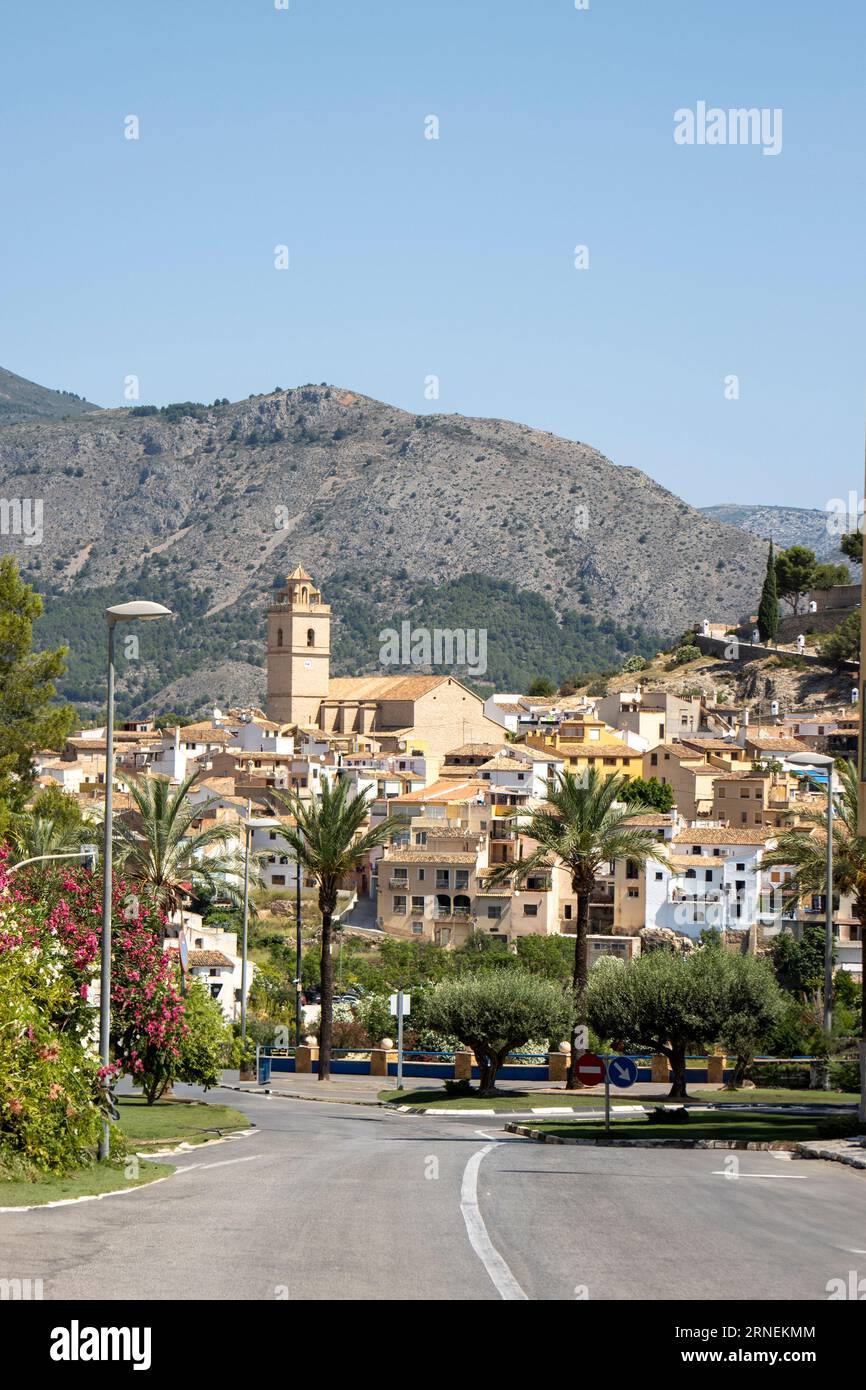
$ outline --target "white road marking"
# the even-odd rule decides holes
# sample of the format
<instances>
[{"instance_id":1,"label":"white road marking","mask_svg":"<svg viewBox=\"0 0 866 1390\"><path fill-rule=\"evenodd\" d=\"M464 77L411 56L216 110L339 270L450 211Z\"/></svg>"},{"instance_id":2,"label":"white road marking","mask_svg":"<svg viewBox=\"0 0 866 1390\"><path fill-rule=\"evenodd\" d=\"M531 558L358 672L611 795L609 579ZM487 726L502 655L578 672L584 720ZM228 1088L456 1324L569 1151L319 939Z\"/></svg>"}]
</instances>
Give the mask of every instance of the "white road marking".
<instances>
[{"instance_id":1,"label":"white road marking","mask_svg":"<svg viewBox=\"0 0 866 1390\"><path fill-rule=\"evenodd\" d=\"M484 1157L501 1142L493 1140L470 1157L463 1174L460 1207L470 1243L502 1299L508 1301L528 1300L528 1296L514 1277L509 1267L492 1243L479 1208L477 1190L479 1169Z\"/></svg>"},{"instance_id":2,"label":"white road marking","mask_svg":"<svg viewBox=\"0 0 866 1390\"><path fill-rule=\"evenodd\" d=\"M224 1160L207 1164L194 1163L178 1169L178 1173L184 1173L196 1170L203 1171L232 1165L243 1162L253 1161L262 1155L247 1155L237 1158Z\"/></svg>"},{"instance_id":3,"label":"white road marking","mask_svg":"<svg viewBox=\"0 0 866 1390\"><path fill-rule=\"evenodd\" d=\"M730 1180L753 1179L794 1180L807 1181L808 1175L772 1173L738 1173L734 1175L727 1171L723 1170L713 1170L712 1175L722 1176Z\"/></svg>"}]
</instances>

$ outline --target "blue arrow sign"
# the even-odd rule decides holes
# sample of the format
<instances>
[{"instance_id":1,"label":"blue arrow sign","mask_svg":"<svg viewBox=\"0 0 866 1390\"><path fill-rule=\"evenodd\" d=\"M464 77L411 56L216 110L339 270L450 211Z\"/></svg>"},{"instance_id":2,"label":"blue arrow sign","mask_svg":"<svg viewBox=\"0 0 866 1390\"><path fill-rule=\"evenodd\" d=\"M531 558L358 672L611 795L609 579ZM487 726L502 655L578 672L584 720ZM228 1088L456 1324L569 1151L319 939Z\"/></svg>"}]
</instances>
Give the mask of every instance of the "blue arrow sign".
<instances>
[{"instance_id":1,"label":"blue arrow sign","mask_svg":"<svg viewBox=\"0 0 866 1390\"><path fill-rule=\"evenodd\" d=\"M638 1069L636 1063L628 1056L619 1056L608 1061L608 1078L611 1084L623 1089L631 1087L637 1081Z\"/></svg>"}]
</instances>

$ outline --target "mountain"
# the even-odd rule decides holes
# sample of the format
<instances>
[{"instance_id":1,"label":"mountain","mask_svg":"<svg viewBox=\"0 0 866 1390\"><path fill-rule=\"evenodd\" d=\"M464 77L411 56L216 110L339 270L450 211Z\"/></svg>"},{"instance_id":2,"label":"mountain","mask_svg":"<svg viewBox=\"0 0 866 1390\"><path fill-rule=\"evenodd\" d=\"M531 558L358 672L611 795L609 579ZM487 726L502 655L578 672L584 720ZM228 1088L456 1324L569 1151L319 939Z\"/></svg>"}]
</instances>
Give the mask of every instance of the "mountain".
<instances>
[{"instance_id":1,"label":"mountain","mask_svg":"<svg viewBox=\"0 0 866 1390\"><path fill-rule=\"evenodd\" d=\"M799 545L812 549L820 561L838 563L845 561L839 549L839 535L828 529L828 513L822 510L777 506L756 506L724 504L699 509L715 521L738 527L752 535L765 539L772 539L778 549Z\"/></svg>"},{"instance_id":2,"label":"mountain","mask_svg":"<svg viewBox=\"0 0 866 1390\"><path fill-rule=\"evenodd\" d=\"M243 401L106 410L72 419L8 422L0 431L0 463L6 497L42 498L44 535L40 545L25 545L21 536L0 535L0 550L15 552L28 579L46 596L46 618L38 627L43 642L64 639L73 647L67 694L86 704L101 698L105 603L134 593L167 601L178 617L141 628L141 659L129 661L118 677L128 707L159 706L164 687L184 679L181 693L191 704L231 698L240 663L261 689L264 613L275 583L299 562L322 584L335 612L334 673L376 669L380 630L410 618L414 624L488 627L488 680L505 687L528 678L612 665L632 651L646 651L701 617L735 620L754 609L766 562L763 542L692 508L636 469L618 466L591 447L504 420L409 413L345 389L322 385L275 391ZM209 672L223 670L226 685L214 690Z\"/></svg>"},{"instance_id":3,"label":"mountain","mask_svg":"<svg viewBox=\"0 0 866 1390\"><path fill-rule=\"evenodd\" d=\"M59 391L48 389L0 368L0 426L18 423L29 419L76 417L99 410L97 406L68 391Z\"/></svg>"}]
</instances>

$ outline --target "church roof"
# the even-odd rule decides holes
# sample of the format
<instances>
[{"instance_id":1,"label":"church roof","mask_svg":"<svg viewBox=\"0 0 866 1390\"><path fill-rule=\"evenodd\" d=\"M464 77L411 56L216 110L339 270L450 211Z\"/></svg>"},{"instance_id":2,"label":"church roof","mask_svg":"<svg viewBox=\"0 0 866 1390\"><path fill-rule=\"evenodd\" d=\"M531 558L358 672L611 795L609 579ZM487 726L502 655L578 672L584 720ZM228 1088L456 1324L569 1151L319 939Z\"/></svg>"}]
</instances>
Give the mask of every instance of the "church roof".
<instances>
[{"instance_id":1,"label":"church roof","mask_svg":"<svg viewBox=\"0 0 866 1390\"><path fill-rule=\"evenodd\" d=\"M370 676L331 678L328 689L328 699L351 701L367 700L378 701L392 701L417 700L448 681L448 677L431 675L399 676L368 675Z\"/></svg>"},{"instance_id":2,"label":"church roof","mask_svg":"<svg viewBox=\"0 0 866 1390\"><path fill-rule=\"evenodd\" d=\"M287 576L287 581L296 580L312 581L311 577L302 566L298 566L292 573Z\"/></svg>"}]
</instances>

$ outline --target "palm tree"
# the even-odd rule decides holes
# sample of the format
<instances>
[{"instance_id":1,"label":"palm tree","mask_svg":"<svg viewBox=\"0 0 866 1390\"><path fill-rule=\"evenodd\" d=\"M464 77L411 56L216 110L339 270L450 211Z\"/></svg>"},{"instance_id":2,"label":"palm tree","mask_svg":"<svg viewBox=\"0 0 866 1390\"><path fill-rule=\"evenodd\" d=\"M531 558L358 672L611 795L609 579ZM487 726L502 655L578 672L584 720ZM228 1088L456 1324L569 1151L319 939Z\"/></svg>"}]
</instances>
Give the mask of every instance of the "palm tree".
<instances>
[{"instance_id":1,"label":"palm tree","mask_svg":"<svg viewBox=\"0 0 866 1390\"><path fill-rule=\"evenodd\" d=\"M332 925L339 887L362 863L370 851L388 843L401 823L391 816L364 832L363 827L369 815L369 792L350 796L348 783L341 779L332 786L325 781L319 796L305 802L296 794L275 795L294 819L295 825L284 825L279 834L292 851L298 868L317 881L318 902L322 920L321 943L321 1014L318 1077L320 1081L330 1079L332 1026L333 972L331 954Z\"/></svg>"},{"instance_id":2,"label":"palm tree","mask_svg":"<svg viewBox=\"0 0 866 1390\"><path fill-rule=\"evenodd\" d=\"M51 856L74 852L93 838L94 831L84 823L72 824L47 816L25 812L14 816L7 833L7 838L11 848L9 863L13 865L29 859L42 859Z\"/></svg>"},{"instance_id":3,"label":"palm tree","mask_svg":"<svg viewBox=\"0 0 866 1390\"><path fill-rule=\"evenodd\" d=\"M664 853L653 831L632 821L647 808L629 799L624 773L603 777L593 768L578 778L571 772L560 774L543 807L532 814L522 833L537 844L537 850L520 860L497 866L489 880L494 883L510 881L516 885L540 869L558 861L569 871L577 905L573 983L575 1002L575 1021L571 1038L571 1058L566 1087L575 1089L578 1027L585 1022L584 996L588 979L587 938L590 900L603 866L625 858L641 867L649 860L664 860Z\"/></svg>"},{"instance_id":4,"label":"palm tree","mask_svg":"<svg viewBox=\"0 0 866 1390\"><path fill-rule=\"evenodd\" d=\"M218 891L235 905L240 901L243 872L243 856L229 847L236 834L230 825L219 825L197 830L193 824L216 803L212 800L194 806L186 795L198 772L192 772L174 789L166 778L123 776L129 785L136 817L132 820L115 818L115 855L125 877L143 892L169 916L180 909L188 892L213 894Z\"/></svg>"},{"instance_id":5,"label":"palm tree","mask_svg":"<svg viewBox=\"0 0 866 1390\"><path fill-rule=\"evenodd\" d=\"M861 947L861 979L866 961L866 950L863 943L866 932L866 838L858 833L858 773L854 763L850 760L836 763L840 786L839 795L834 797L833 838L833 890L852 896L854 914L859 924ZM794 902L809 894L819 892L826 893L826 814L822 809L803 813L804 826L779 832L777 846L763 857L765 867L792 866L794 870L787 887ZM860 1055L861 1083L860 1118L866 1120L866 1088L863 1083L866 1070L866 982L861 1005Z\"/></svg>"}]
</instances>

